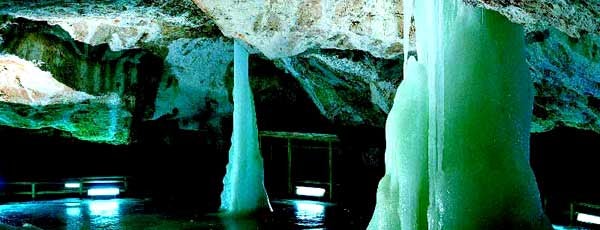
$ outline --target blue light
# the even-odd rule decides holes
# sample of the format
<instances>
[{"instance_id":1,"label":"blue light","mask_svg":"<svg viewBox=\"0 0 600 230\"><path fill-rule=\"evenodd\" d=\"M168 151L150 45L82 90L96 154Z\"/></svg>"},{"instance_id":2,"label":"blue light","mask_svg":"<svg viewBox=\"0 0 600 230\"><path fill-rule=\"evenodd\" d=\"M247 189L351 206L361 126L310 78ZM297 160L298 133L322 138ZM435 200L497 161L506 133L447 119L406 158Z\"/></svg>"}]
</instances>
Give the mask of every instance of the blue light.
<instances>
[{"instance_id":1,"label":"blue light","mask_svg":"<svg viewBox=\"0 0 600 230\"><path fill-rule=\"evenodd\" d=\"M119 210L119 202L116 200L94 200L89 203L89 208L90 214L96 216L100 216L111 217L118 216Z\"/></svg>"},{"instance_id":2,"label":"blue light","mask_svg":"<svg viewBox=\"0 0 600 230\"><path fill-rule=\"evenodd\" d=\"M65 188L80 188L81 186L81 184L79 183L65 183Z\"/></svg>"},{"instance_id":3,"label":"blue light","mask_svg":"<svg viewBox=\"0 0 600 230\"><path fill-rule=\"evenodd\" d=\"M567 226L555 225L553 224L552 226L553 230L574 230L578 228L568 227Z\"/></svg>"},{"instance_id":4,"label":"blue light","mask_svg":"<svg viewBox=\"0 0 600 230\"><path fill-rule=\"evenodd\" d=\"M81 208L79 207L68 207L67 206L66 211L67 216L74 217L79 217L81 214Z\"/></svg>"},{"instance_id":5,"label":"blue light","mask_svg":"<svg viewBox=\"0 0 600 230\"><path fill-rule=\"evenodd\" d=\"M80 203L78 202L67 202L66 201L65 206L70 207L79 207L80 205Z\"/></svg>"},{"instance_id":6,"label":"blue light","mask_svg":"<svg viewBox=\"0 0 600 230\"><path fill-rule=\"evenodd\" d=\"M306 227L310 227L313 228L324 224L325 212L325 206L323 203L310 201L294 201L295 209L295 215L299 225Z\"/></svg>"},{"instance_id":7,"label":"blue light","mask_svg":"<svg viewBox=\"0 0 600 230\"><path fill-rule=\"evenodd\" d=\"M325 193L325 189L321 188L309 187L300 186L296 186L296 194L299 195L304 196L323 197Z\"/></svg>"},{"instance_id":8,"label":"blue light","mask_svg":"<svg viewBox=\"0 0 600 230\"><path fill-rule=\"evenodd\" d=\"M115 196L119 194L120 192L119 188L111 187L107 187L105 188L89 188L87 192L88 196Z\"/></svg>"}]
</instances>

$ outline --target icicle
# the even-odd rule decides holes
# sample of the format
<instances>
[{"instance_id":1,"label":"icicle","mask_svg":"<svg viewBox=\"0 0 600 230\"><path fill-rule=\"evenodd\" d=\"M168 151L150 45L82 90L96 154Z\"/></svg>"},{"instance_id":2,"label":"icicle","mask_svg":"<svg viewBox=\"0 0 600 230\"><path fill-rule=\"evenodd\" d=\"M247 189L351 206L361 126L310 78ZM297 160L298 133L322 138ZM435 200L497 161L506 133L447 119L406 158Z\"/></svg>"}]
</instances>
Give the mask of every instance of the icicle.
<instances>
[{"instance_id":1,"label":"icicle","mask_svg":"<svg viewBox=\"0 0 600 230\"><path fill-rule=\"evenodd\" d=\"M248 71L248 61L249 55L245 47L236 40L234 44L234 80L233 101L234 99L233 131L231 140L232 144L229 153L229 162L227 166L227 171L223 181L224 187L221 197L221 211L226 214L235 215L240 215L249 214L263 208L270 208L270 206L264 185L263 161L258 144L258 134L254 104L253 98L249 82Z\"/></svg>"},{"instance_id":2,"label":"icicle","mask_svg":"<svg viewBox=\"0 0 600 230\"><path fill-rule=\"evenodd\" d=\"M414 15L416 27L416 41L418 61L406 57L404 79L400 86L386 124L386 174L379 184L376 209L368 229L541 229L550 227L542 211L535 179L528 162L529 142L529 129L532 110L532 84L525 61L524 35L521 27L511 23L499 14L465 5L462 0L432 0L412 1L405 1L405 21ZM410 47L409 39L405 39L405 47Z\"/></svg>"}]
</instances>

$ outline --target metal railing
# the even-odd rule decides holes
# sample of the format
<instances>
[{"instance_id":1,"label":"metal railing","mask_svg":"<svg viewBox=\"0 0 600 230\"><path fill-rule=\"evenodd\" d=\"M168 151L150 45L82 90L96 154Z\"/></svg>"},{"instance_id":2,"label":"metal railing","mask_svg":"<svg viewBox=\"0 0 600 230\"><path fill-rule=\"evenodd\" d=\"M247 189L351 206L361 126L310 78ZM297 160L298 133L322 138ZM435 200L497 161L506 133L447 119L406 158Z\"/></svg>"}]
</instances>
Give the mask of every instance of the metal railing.
<instances>
[{"instance_id":1,"label":"metal railing","mask_svg":"<svg viewBox=\"0 0 600 230\"><path fill-rule=\"evenodd\" d=\"M83 196L86 188L88 188L92 185L105 184L109 184L118 185L120 192L125 192L128 186L127 177L121 176L106 176L104 177L89 177L71 178L59 181L35 181L13 182L4 183L5 187L4 195L10 196L19 195L27 195L34 199L38 196L43 195L67 195L71 194ZM78 184L79 186L71 188L64 186L68 183Z\"/></svg>"},{"instance_id":2,"label":"metal railing","mask_svg":"<svg viewBox=\"0 0 600 230\"><path fill-rule=\"evenodd\" d=\"M333 142L339 142L339 138L333 134L311 133L290 132L270 131L260 131L259 136L260 142L262 146L262 138L275 138L287 140L287 190L289 194L293 193L293 184L294 182L292 176L292 140L301 140L308 141L323 142L327 144L326 148L328 151L328 181L327 183L312 181L300 181L305 184L315 184L324 185L328 187L329 200L332 200L334 196L334 183L333 166L334 168L333 159ZM313 147L317 149L321 147Z\"/></svg>"}]
</instances>

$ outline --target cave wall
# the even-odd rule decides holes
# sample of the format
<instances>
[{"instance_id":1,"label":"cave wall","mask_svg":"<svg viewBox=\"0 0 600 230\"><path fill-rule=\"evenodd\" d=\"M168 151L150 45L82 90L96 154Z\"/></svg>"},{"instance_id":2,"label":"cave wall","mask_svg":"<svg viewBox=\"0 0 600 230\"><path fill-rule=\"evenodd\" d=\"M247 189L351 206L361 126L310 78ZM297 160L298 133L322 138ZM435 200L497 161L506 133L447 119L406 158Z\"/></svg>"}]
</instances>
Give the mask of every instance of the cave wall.
<instances>
[{"instance_id":1,"label":"cave wall","mask_svg":"<svg viewBox=\"0 0 600 230\"><path fill-rule=\"evenodd\" d=\"M157 71L161 71L161 66L155 63L159 58L146 51L141 50L111 51L107 45L94 46L72 40L62 28L24 19L5 16L0 19L3 41L0 45L0 52L18 56L23 59L38 62L42 70L47 71L58 81L77 91L85 92L96 99L74 103L61 103L43 106L35 106L2 104L3 112L10 121L8 125L26 128L35 128L52 127L65 131L63 135L90 141L117 144L125 144L131 141L130 127L139 122L143 111L153 104L155 94L148 93L156 90L158 81Z\"/></svg>"},{"instance_id":2,"label":"cave wall","mask_svg":"<svg viewBox=\"0 0 600 230\"><path fill-rule=\"evenodd\" d=\"M100 98L100 100L35 107L24 105L2 104L3 113L10 118L10 124L15 127L41 129L32 133L78 138L83 140L115 144L141 143L150 144L187 144L195 142L195 138L217 144L223 148L228 144L232 109L232 40L220 37L182 38L168 43L164 57L149 49L132 49L113 51L108 44L91 45L75 40L60 26L5 15L2 19L0 52L16 55L24 59L40 63L40 68L51 73L56 80L74 89ZM303 89L294 78L261 55L252 55L250 69L252 87L255 92L261 129L297 131L330 131L330 122L321 115ZM44 127L53 127L63 131L52 132ZM119 131L116 135L110 134L109 129ZM294 125L289 125L289 120L295 120Z\"/></svg>"},{"instance_id":3,"label":"cave wall","mask_svg":"<svg viewBox=\"0 0 600 230\"><path fill-rule=\"evenodd\" d=\"M383 119L377 118L389 111L395 88L403 77L395 71L390 72L374 71L373 63L390 63L404 51L400 41L404 29L402 23L402 5L401 1L384 3L369 0L351 1L295 1L288 3L277 1L245 1L237 5L230 1L194 0L196 4L206 13L223 32L225 36L239 38L249 43L288 72L298 80L324 116L333 121L355 125L359 124L383 127ZM558 126L566 126L599 132L597 101L599 61L597 57L599 16L599 5L587 1L571 2L541 1L486 1L466 0L471 4L500 12L514 22L524 25L527 32L527 58L536 89L536 101L532 132L544 132ZM339 50L359 56L364 56L363 51L372 54L370 58L350 60L343 56L333 54L328 49ZM415 34L413 28L406 34ZM364 89L367 84L371 92ZM371 104L367 98L370 93ZM558 100L549 100L555 96ZM297 24L305 27L292 26Z\"/></svg>"},{"instance_id":4,"label":"cave wall","mask_svg":"<svg viewBox=\"0 0 600 230\"><path fill-rule=\"evenodd\" d=\"M578 38L571 37L555 29L547 29L542 31L530 32L527 36L528 47L527 52L527 60L530 66L530 74L534 81L535 97L532 132L541 132L548 131L561 126L572 127L585 130L591 130L600 134L600 36L592 34L583 35Z\"/></svg>"},{"instance_id":5,"label":"cave wall","mask_svg":"<svg viewBox=\"0 0 600 230\"><path fill-rule=\"evenodd\" d=\"M193 2L154 1L66 4L62 2L1 3L0 12L5 18L0 31L0 42L8 53L14 53L27 59L44 61L42 68L54 69L54 74L59 80L91 94L98 95L114 92L123 96L123 104L132 117L139 117L138 124L144 121L173 121L180 130L220 130L231 111L230 92L226 85L231 57L231 41L224 36L240 37L253 47L264 65L263 69L272 69L271 63L289 79L295 79L323 117L336 125L383 127L385 117L390 110L395 88L402 80L399 56L402 52L399 34L403 31L399 3L390 3L389 7L383 7L374 1L344 1L332 3L328 1L296 2L298 12L292 7L283 8L280 2L263 3L270 8L244 15L241 8L229 7L231 2L195 1L199 8ZM568 15L569 20L583 23L563 24L546 18L543 13L551 8L535 10L530 3L498 3L491 1L484 7L500 7L505 11L512 5L523 10L505 14L512 20L527 25L527 57L536 92L532 132L545 132L561 125L599 132L598 85L598 37L590 23L578 20L596 8L578 3L572 6L583 11ZM519 20L524 12L535 13L536 20ZM304 27L284 26L299 21L306 22ZM234 28L242 20L234 15L243 15L248 21ZM151 68L148 72L136 67L145 63ZM261 6L257 1L247 1L246 6ZM306 21L310 15L321 14L312 22ZM391 32L396 36L383 36ZM290 15L287 20L281 15Z\"/></svg>"}]
</instances>

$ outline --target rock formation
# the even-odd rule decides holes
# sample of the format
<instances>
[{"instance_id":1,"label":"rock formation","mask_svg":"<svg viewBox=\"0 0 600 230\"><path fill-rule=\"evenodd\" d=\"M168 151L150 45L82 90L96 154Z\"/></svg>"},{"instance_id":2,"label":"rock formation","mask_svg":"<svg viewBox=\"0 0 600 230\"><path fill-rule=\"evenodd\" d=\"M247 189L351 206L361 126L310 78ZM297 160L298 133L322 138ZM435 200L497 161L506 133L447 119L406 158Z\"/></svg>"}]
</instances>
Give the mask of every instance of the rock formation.
<instances>
[{"instance_id":1,"label":"rock formation","mask_svg":"<svg viewBox=\"0 0 600 230\"><path fill-rule=\"evenodd\" d=\"M98 96L116 93L136 124L143 120L172 120L178 122L180 129L223 129L223 119L231 118L231 104L229 80L231 76L231 37L239 38L252 45L256 53L250 58L262 58L276 64L255 68L273 71L278 68L297 81L322 115L333 123L341 125L383 127L386 115L391 108L395 89L402 80L402 69L396 64L402 62L402 1L356 0L233 1L199 0L192 1L136 0L70 4L66 1L3 1L0 6L0 51L28 60L45 62L40 68L51 73L57 80L75 90ZM599 65L598 5L587 1L564 3L545 1L481 1L469 0L468 3L498 11L514 22L524 24L526 28L527 59L535 87L535 97L532 132L543 132L558 126L567 126L600 132L600 92Z\"/></svg>"}]
</instances>

